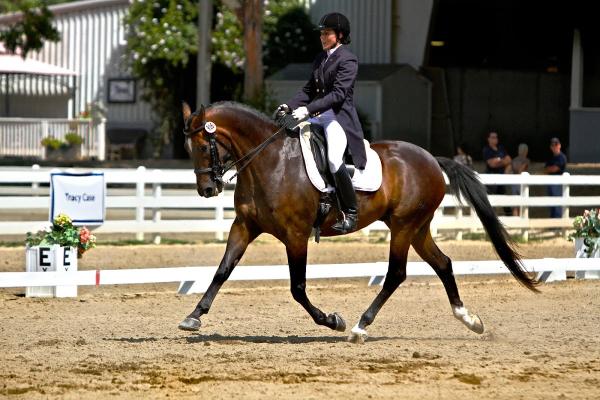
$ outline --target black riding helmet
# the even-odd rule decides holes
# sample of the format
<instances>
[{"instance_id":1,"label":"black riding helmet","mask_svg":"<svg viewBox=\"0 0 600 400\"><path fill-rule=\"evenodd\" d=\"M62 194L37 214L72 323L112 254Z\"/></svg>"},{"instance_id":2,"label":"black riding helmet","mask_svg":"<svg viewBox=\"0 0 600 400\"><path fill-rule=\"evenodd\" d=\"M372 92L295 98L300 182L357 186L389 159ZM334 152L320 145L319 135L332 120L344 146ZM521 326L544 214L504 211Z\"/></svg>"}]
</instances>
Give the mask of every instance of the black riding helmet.
<instances>
[{"instance_id":1,"label":"black riding helmet","mask_svg":"<svg viewBox=\"0 0 600 400\"><path fill-rule=\"evenodd\" d=\"M343 44L348 44L351 42L350 37L350 22L344 15L340 13L335 12L326 14L321 18L315 30L332 29L335 31L339 39L339 33L343 33L343 37L339 40Z\"/></svg>"}]
</instances>

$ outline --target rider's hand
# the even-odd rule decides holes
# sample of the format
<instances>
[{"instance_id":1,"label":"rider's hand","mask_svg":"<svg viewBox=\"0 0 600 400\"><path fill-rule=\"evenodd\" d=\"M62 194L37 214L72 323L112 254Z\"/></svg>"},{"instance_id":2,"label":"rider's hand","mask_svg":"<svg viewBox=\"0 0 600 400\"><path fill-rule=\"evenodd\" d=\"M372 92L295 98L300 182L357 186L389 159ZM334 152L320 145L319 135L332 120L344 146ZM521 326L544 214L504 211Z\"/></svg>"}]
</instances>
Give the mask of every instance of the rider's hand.
<instances>
[{"instance_id":1,"label":"rider's hand","mask_svg":"<svg viewBox=\"0 0 600 400\"><path fill-rule=\"evenodd\" d=\"M276 109L272 116L273 120L277 121L282 118L286 116L290 111L290 107L286 104L280 104Z\"/></svg>"},{"instance_id":2,"label":"rider's hand","mask_svg":"<svg viewBox=\"0 0 600 400\"><path fill-rule=\"evenodd\" d=\"M289 106L286 104L282 104L277 107L276 112L283 112L288 113L290 110Z\"/></svg>"},{"instance_id":3,"label":"rider's hand","mask_svg":"<svg viewBox=\"0 0 600 400\"><path fill-rule=\"evenodd\" d=\"M308 109L305 107L303 106L296 109L292 112L292 116L297 120L300 121L305 119L309 114Z\"/></svg>"}]
</instances>

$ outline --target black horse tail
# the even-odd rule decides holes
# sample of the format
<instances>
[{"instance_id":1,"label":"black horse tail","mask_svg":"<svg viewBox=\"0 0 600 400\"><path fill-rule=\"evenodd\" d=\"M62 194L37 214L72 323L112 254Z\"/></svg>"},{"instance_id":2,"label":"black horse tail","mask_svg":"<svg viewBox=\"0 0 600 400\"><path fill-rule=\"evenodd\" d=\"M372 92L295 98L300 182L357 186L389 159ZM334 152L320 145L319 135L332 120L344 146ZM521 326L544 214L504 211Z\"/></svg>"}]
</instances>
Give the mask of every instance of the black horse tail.
<instances>
[{"instance_id":1,"label":"black horse tail","mask_svg":"<svg viewBox=\"0 0 600 400\"><path fill-rule=\"evenodd\" d=\"M462 204L461 194L465 197L467 201L474 209L490 239L497 254L516 279L527 288L535 292L540 292L535 286L539 284L539 281L529 276L523 265L521 258L515 248L516 245L497 216L489 202L485 187L480 181L478 177L472 169L447 158L441 157L436 157L437 162L448 177L452 191Z\"/></svg>"}]
</instances>

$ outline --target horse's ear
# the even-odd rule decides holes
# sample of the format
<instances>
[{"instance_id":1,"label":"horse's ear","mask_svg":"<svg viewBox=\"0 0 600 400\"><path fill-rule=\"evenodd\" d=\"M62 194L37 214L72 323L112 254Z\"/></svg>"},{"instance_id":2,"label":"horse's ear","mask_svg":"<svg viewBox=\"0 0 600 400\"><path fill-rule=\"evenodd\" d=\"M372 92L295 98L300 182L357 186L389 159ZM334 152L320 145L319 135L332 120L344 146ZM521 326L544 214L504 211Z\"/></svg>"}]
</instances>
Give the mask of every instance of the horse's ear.
<instances>
[{"instance_id":1,"label":"horse's ear","mask_svg":"<svg viewBox=\"0 0 600 400\"><path fill-rule=\"evenodd\" d=\"M206 121L205 120L205 108L203 104L200 105L199 115L201 119L202 122Z\"/></svg>"},{"instance_id":2,"label":"horse's ear","mask_svg":"<svg viewBox=\"0 0 600 400\"><path fill-rule=\"evenodd\" d=\"M187 121L191 114L191 110L189 106L186 102L183 102L182 105L183 118L184 122Z\"/></svg>"}]
</instances>

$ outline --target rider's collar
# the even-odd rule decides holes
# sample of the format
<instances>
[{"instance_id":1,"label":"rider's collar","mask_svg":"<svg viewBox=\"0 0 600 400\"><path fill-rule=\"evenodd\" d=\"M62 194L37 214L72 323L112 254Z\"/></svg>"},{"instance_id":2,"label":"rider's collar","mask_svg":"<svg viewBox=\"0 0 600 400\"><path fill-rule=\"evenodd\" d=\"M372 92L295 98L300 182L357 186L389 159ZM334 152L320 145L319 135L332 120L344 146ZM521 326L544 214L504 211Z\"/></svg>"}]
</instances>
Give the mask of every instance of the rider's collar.
<instances>
[{"instance_id":1,"label":"rider's collar","mask_svg":"<svg viewBox=\"0 0 600 400\"><path fill-rule=\"evenodd\" d=\"M331 49L327 50L327 55L328 57L332 55L335 51L341 47L342 45L341 43L337 43L339 44L335 47Z\"/></svg>"}]
</instances>

